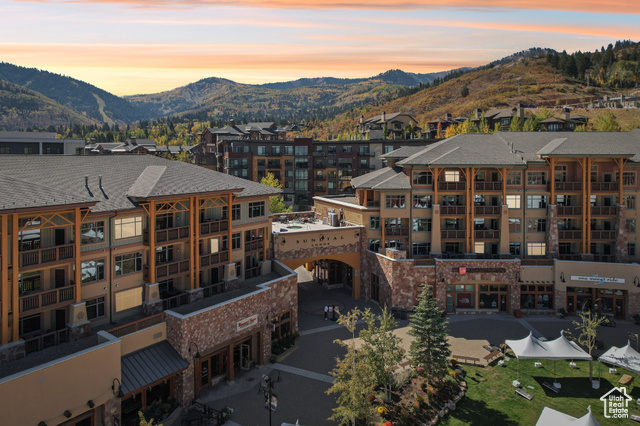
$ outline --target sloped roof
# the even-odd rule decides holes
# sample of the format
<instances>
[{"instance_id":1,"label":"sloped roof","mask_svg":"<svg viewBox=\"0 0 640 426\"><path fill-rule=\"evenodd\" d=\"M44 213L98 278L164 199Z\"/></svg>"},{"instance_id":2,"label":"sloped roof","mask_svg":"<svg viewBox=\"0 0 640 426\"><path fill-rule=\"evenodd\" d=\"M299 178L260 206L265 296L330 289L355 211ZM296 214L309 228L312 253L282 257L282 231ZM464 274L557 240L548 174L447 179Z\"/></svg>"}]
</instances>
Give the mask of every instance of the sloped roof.
<instances>
[{"instance_id":1,"label":"sloped roof","mask_svg":"<svg viewBox=\"0 0 640 426\"><path fill-rule=\"evenodd\" d=\"M573 132L564 134L560 138L555 138L536 153L541 156L554 156L559 157L563 156L572 157L576 156L585 157L595 156L600 157L621 157L630 158L640 154L640 143L630 132Z\"/></svg>"},{"instance_id":2,"label":"sloped roof","mask_svg":"<svg viewBox=\"0 0 640 426\"><path fill-rule=\"evenodd\" d=\"M425 149L425 146L404 146L385 154L381 155L380 158L385 159L391 159L406 158L412 155Z\"/></svg>"},{"instance_id":3,"label":"sloped roof","mask_svg":"<svg viewBox=\"0 0 640 426\"><path fill-rule=\"evenodd\" d=\"M124 356L121 359L122 387L122 391L125 395L138 389L143 388L159 380L170 377L185 369L189 366L189 362L182 358L166 340L161 342Z\"/></svg>"},{"instance_id":4,"label":"sloped roof","mask_svg":"<svg viewBox=\"0 0 640 426\"><path fill-rule=\"evenodd\" d=\"M397 189L399 190L410 189L411 185L408 178L401 167L387 167L352 179L351 184L354 188L363 189L371 189L386 190Z\"/></svg>"},{"instance_id":5,"label":"sloped roof","mask_svg":"<svg viewBox=\"0 0 640 426\"><path fill-rule=\"evenodd\" d=\"M17 179L6 175L0 174L0 211L27 208L45 207L78 204L93 204L96 202L91 197L79 195Z\"/></svg>"}]
</instances>

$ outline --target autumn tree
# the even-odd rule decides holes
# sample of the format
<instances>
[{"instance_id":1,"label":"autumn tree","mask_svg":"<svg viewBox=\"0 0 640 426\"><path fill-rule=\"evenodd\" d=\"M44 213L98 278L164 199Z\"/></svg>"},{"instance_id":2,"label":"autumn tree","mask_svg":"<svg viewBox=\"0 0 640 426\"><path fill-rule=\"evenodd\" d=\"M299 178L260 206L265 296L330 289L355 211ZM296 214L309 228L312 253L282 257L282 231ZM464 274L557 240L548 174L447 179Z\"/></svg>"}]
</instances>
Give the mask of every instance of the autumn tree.
<instances>
[{"instance_id":1,"label":"autumn tree","mask_svg":"<svg viewBox=\"0 0 640 426\"><path fill-rule=\"evenodd\" d=\"M281 196L277 195L269 197L269 212L273 214L284 213L288 213L292 211L292 206L286 207ZM281 189L282 187L279 181L274 177L273 173L267 173L267 175L261 179L260 183L264 185L270 186L276 188Z\"/></svg>"},{"instance_id":2,"label":"autumn tree","mask_svg":"<svg viewBox=\"0 0 640 426\"><path fill-rule=\"evenodd\" d=\"M589 356L591 354L593 349L596 345L597 341L597 327L601 325L606 318L605 316L592 315L591 311L585 311L578 313L580 320L572 322L579 334L576 339L569 331L564 331L564 335L571 339L576 340L581 345L588 349ZM592 366L590 362L590 379L592 379Z\"/></svg>"},{"instance_id":3,"label":"autumn tree","mask_svg":"<svg viewBox=\"0 0 640 426\"><path fill-rule=\"evenodd\" d=\"M616 119L615 115L610 111L606 111L605 113L597 117L597 118L593 124L593 128L595 131L606 132L617 132L621 130L621 128Z\"/></svg>"}]
</instances>

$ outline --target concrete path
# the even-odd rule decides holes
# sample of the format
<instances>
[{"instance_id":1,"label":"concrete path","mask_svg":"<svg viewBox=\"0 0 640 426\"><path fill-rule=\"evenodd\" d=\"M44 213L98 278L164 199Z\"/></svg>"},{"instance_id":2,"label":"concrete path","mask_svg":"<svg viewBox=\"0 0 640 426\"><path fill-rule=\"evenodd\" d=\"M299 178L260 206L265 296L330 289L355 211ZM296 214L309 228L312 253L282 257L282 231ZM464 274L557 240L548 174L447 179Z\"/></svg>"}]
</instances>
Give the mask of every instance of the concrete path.
<instances>
[{"instance_id":1,"label":"concrete path","mask_svg":"<svg viewBox=\"0 0 640 426\"><path fill-rule=\"evenodd\" d=\"M328 375L317 373L307 370L277 363L272 365L274 369L294 374L316 380L322 381L331 384L334 382L334 378Z\"/></svg>"}]
</instances>

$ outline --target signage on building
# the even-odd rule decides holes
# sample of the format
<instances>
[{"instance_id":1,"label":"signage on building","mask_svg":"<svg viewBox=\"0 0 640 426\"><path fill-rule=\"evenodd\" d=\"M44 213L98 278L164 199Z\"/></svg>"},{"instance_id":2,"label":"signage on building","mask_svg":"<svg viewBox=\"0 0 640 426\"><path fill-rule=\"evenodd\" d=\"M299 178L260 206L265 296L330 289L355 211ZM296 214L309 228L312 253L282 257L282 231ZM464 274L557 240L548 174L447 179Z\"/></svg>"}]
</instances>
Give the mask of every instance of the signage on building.
<instances>
[{"instance_id":1,"label":"signage on building","mask_svg":"<svg viewBox=\"0 0 640 426\"><path fill-rule=\"evenodd\" d=\"M257 314L255 314L250 317L245 318L238 321L237 322L237 331L239 332L248 328L258 323L258 318Z\"/></svg>"},{"instance_id":2,"label":"signage on building","mask_svg":"<svg viewBox=\"0 0 640 426\"><path fill-rule=\"evenodd\" d=\"M596 275L592 276L582 276L572 275L571 278L572 281L579 281L594 282L597 286L597 284L608 283L616 283L625 284L625 278L605 277L600 277Z\"/></svg>"},{"instance_id":3,"label":"signage on building","mask_svg":"<svg viewBox=\"0 0 640 426\"><path fill-rule=\"evenodd\" d=\"M459 267L459 271L458 269L459 274L463 275L466 274L466 267Z\"/></svg>"},{"instance_id":4,"label":"signage on building","mask_svg":"<svg viewBox=\"0 0 640 426\"><path fill-rule=\"evenodd\" d=\"M336 228L336 229L313 232L308 231L299 233L293 233L289 235L280 235L279 244L281 251L322 248L337 247L359 242L360 234L360 229L352 229L348 230L343 228Z\"/></svg>"}]
</instances>

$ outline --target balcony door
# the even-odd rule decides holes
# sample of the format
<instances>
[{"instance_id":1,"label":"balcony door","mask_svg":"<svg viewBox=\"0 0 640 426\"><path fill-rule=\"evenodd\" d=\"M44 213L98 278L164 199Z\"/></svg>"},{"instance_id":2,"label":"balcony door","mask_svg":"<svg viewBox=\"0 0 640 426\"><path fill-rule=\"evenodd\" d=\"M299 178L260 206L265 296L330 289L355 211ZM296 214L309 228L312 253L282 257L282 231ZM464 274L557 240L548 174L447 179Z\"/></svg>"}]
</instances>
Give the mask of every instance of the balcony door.
<instances>
[{"instance_id":1,"label":"balcony door","mask_svg":"<svg viewBox=\"0 0 640 426\"><path fill-rule=\"evenodd\" d=\"M54 269L54 288L58 288L65 287L66 285L66 270L64 269Z\"/></svg>"},{"instance_id":2,"label":"balcony door","mask_svg":"<svg viewBox=\"0 0 640 426\"><path fill-rule=\"evenodd\" d=\"M61 330L66 328L66 309L56 309L55 312L55 329L56 331Z\"/></svg>"},{"instance_id":3,"label":"balcony door","mask_svg":"<svg viewBox=\"0 0 640 426\"><path fill-rule=\"evenodd\" d=\"M65 245L65 230L62 228L58 228L54 229L54 242L55 246L58 246Z\"/></svg>"}]
</instances>

